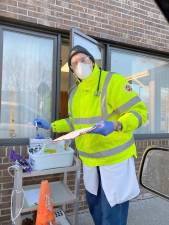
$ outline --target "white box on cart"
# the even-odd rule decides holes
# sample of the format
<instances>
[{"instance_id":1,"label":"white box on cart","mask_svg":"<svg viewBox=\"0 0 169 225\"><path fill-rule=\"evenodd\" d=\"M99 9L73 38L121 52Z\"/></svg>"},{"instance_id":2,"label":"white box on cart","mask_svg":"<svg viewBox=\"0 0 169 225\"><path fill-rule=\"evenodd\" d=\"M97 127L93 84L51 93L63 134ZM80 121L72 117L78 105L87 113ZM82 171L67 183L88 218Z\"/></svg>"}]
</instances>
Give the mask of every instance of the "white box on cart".
<instances>
[{"instance_id":1,"label":"white box on cart","mask_svg":"<svg viewBox=\"0 0 169 225\"><path fill-rule=\"evenodd\" d=\"M42 139L42 141L38 140L36 144L36 139L32 140L34 141L30 141L30 146L28 152L29 156L29 160L32 166L33 170L39 170L50 169L60 167L64 167L71 166L73 162L73 159L74 151L65 141L61 141L56 143L51 143L53 142L49 139L46 140L46 141ZM53 152L56 151L55 153L46 153L49 152Z\"/></svg>"}]
</instances>

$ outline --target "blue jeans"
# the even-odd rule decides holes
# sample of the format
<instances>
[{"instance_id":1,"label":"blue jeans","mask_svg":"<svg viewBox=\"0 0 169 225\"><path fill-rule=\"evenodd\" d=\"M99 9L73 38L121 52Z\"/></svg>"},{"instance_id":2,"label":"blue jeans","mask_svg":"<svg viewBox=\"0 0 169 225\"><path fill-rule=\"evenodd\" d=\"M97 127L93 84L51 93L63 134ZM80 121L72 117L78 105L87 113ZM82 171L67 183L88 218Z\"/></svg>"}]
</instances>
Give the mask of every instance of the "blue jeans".
<instances>
[{"instance_id":1,"label":"blue jeans","mask_svg":"<svg viewBox=\"0 0 169 225\"><path fill-rule=\"evenodd\" d=\"M86 192L86 198L89 206L89 210L91 214L94 221L95 225L127 225L128 209L129 205L129 201L119 204L116 205L112 207L110 205L101 186L101 181L99 178L99 186L97 196L92 194L87 191ZM99 176L100 178L100 173Z\"/></svg>"}]
</instances>

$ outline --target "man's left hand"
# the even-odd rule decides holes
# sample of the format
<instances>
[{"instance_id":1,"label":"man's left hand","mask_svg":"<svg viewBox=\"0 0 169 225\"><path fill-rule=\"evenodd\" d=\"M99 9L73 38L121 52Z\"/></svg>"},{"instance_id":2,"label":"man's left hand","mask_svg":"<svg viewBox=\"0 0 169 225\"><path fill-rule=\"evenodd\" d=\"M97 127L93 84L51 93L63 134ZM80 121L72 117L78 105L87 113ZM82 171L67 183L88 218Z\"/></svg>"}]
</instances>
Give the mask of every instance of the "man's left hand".
<instances>
[{"instance_id":1,"label":"man's left hand","mask_svg":"<svg viewBox=\"0 0 169 225\"><path fill-rule=\"evenodd\" d=\"M115 130L115 126L113 122L109 121L101 121L101 122L96 124L96 128L93 130L89 132L91 133L100 134L106 136L113 132Z\"/></svg>"}]
</instances>

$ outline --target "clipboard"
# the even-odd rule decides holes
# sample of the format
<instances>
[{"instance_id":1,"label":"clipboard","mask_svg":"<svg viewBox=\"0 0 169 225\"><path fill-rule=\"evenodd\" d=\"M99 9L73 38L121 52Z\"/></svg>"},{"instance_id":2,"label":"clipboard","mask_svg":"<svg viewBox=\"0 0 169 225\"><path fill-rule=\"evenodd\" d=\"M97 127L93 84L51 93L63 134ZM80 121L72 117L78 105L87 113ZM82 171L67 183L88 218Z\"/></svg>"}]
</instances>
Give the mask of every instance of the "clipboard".
<instances>
[{"instance_id":1,"label":"clipboard","mask_svg":"<svg viewBox=\"0 0 169 225\"><path fill-rule=\"evenodd\" d=\"M63 135L60 137L53 140L53 142L56 142L64 140L68 140L73 139L81 135L88 133L96 128L96 126L92 126L94 127L85 128L76 130L68 133L69 134Z\"/></svg>"}]
</instances>

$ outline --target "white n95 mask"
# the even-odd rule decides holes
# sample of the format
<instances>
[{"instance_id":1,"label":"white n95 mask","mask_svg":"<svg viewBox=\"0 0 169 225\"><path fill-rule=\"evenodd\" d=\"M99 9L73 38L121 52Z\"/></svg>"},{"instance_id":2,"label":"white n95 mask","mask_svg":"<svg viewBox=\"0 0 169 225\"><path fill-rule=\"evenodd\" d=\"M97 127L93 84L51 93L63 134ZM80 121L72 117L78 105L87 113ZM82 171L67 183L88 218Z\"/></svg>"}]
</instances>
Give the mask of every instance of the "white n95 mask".
<instances>
[{"instance_id":1,"label":"white n95 mask","mask_svg":"<svg viewBox=\"0 0 169 225\"><path fill-rule=\"evenodd\" d=\"M82 80L88 78L92 72L93 68L93 67L92 63L88 64L79 62L75 70L75 74Z\"/></svg>"}]
</instances>

